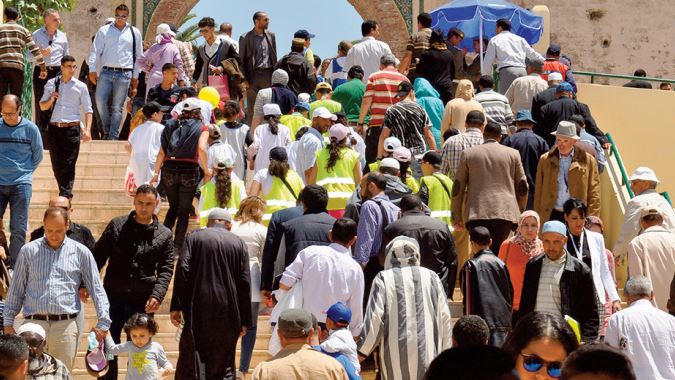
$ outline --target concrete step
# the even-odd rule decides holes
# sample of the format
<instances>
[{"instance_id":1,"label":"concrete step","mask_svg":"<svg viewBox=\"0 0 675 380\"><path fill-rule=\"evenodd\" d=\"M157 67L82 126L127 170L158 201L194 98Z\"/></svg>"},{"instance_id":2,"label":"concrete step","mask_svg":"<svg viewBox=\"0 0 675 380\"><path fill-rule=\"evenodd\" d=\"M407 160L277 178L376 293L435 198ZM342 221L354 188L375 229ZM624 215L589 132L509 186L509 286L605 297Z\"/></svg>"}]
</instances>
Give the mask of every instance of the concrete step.
<instances>
[{"instance_id":1,"label":"concrete step","mask_svg":"<svg viewBox=\"0 0 675 380\"><path fill-rule=\"evenodd\" d=\"M126 173L127 164L104 164L82 163L78 162L76 166L76 178L84 176L95 176L106 177L123 178ZM53 176L53 171L49 160L39 166L34 174L37 176Z\"/></svg>"},{"instance_id":2,"label":"concrete step","mask_svg":"<svg viewBox=\"0 0 675 380\"><path fill-rule=\"evenodd\" d=\"M77 163L78 165L85 164L128 164L129 156L126 152L122 152L110 150L96 150L98 151L80 152ZM49 165L51 161L49 151L44 151L44 155L43 162Z\"/></svg>"},{"instance_id":3,"label":"concrete step","mask_svg":"<svg viewBox=\"0 0 675 380\"><path fill-rule=\"evenodd\" d=\"M158 325L158 333L168 333L175 334L176 329L171 322L169 314L156 314L154 318ZM272 329L269 323L269 316L258 316L257 333L259 335L272 333ZM89 332L96 324L97 319L94 314L85 314L84 328L83 332Z\"/></svg>"},{"instance_id":4,"label":"concrete step","mask_svg":"<svg viewBox=\"0 0 675 380\"><path fill-rule=\"evenodd\" d=\"M104 190L98 189L79 189L75 192L73 200L73 206L76 210L79 201L102 203L108 205L132 205L134 199L127 195L122 186L123 181L121 178L118 186ZM51 198L58 196L59 192L54 179L52 187L39 188L33 187L31 202L31 206L37 203L47 204Z\"/></svg>"},{"instance_id":5,"label":"concrete step","mask_svg":"<svg viewBox=\"0 0 675 380\"><path fill-rule=\"evenodd\" d=\"M76 176L73 186L73 192L77 193L78 191L86 189L97 190L105 192L110 189L124 189L124 181L122 177L102 176L82 176L78 177ZM33 189L53 189L57 188L57 184L53 175L47 175L43 176L33 176Z\"/></svg>"}]
</instances>

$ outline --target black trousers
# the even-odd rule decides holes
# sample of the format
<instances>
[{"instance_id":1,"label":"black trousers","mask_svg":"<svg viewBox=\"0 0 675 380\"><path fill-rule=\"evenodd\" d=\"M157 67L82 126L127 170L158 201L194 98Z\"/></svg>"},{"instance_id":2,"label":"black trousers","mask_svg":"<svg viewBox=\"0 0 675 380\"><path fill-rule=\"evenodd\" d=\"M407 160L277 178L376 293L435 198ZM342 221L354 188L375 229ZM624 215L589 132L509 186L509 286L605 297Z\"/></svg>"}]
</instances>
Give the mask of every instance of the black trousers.
<instances>
[{"instance_id":1,"label":"black trousers","mask_svg":"<svg viewBox=\"0 0 675 380\"><path fill-rule=\"evenodd\" d=\"M489 230L492 240L490 248L493 253L497 254L502 243L508 238L510 233L515 229L516 225L510 221L498 219L481 220L472 220L466 223L467 230L469 231L473 228L480 226L487 228Z\"/></svg>"},{"instance_id":2,"label":"black trousers","mask_svg":"<svg viewBox=\"0 0 675 380\"><path fill-rule=\"evenodd\" d=\"M44 111L40 110L39 104L44 92L44 88L48 80L54 78L60 71L60 67L47 67L47 79L39 79L40 67L35 67L33 74L34 107L33 107L35 115L35 122L39 129L43 140L43 146L48 147L50 146L47 140L47 130L51 115L51 110Z\"/></svg>"},{"instance_id":3,"label":"black trousers","mask_svg":"<svg viewBox=\"0 0 675 380\"><path fill-rule=\"evenodd\" d=\"M116 296L108 299L110 304L109 312L111 320L110 333L113 340L116 344L121 344L121 335L124 325L130 317L136 313L145 313L145 305L146 301L140 302L135 302L124 299L117 299ZM109 370L107 374L99 379L112 380L118 380L118 370L117 355L113 359L108 361L109 365ZM149 317L153 317L152 313Z\"/></svg>"},{"instance_id":4,"label":"black trousers","mask_svg":"<svg viewBox=\"0 0 675 380\"><path fill-rule=\"evenodd\" d=\"M167 212L164 223L167 228L172 229L176 225L174 243L175 247L179 249L182 245L188 228L190 211L192 210L192 204L201 176L198 164L166 162L161 170L161 185L165 193L169 203L169 209Z\"/></svg>"},{"instance_id":5,"label":"black trousers","mask_svg":"<svg viewBox=\"0 0 675 380\"><path fill-rule=\"evenodd\" d=\"M382 127L370 127L367 129L365 142L366 146L366 160L367 164L377 161L377 151L379 142L380 134L381 136Z\"/></svg>"},{"instance_id":6,"label":"black trousers","mask_svg":"<svg viewBox=\"0 0 675 380\"><path fill-rule=\"evenodd\" d=\"M378 256L375 256L370 258L364 269L364 292L363 309L365 310L367 306L373 281L378 273L384 269L382 265L380 264Z\"/></svg>"},{"instance_id":7,"label":"black trousers","mask_svg":"<svg viewBox=\"0 0 675 380\"><path fill-rule=\"evenodd\" d=\"M59 188L59 195L73 199L73 195L72 191L75 179L76 163L79 155L80 145L80 126L76 126L60 128L54 126L50 126L47 130L47 139L50 143L50 156L53 172Z\"/></svg>"},{"instance_id":8,"label":"black trousers","mask_svg":"<svg viewBox=\"0 0 675 380\"><path fill-rule=\"evenodd\" d=\"M555 220L565 223L564 214L564 212L553 209L550 215L549 220Z\"/></svg>"},{"instance_id":9,"label":"black trousers","mask_svg":"<svg viewBox=\"0 0 675 380\"><path fill-rule=\"evenodd\" d=\"M23 70L16 69L10 68L0 68L0 97L8 94L12 94L21 98L23 89L24 78L24 74Z\"/></svg>"},{"instance_id":10,"label":"black trousers","mask_svg":"<svg viewBox=\"0 0 675 380\"><path fill-rule=\"evenodd\" d=\"M253 117L255 100L259 90L271 87L271 80L273 69L256 69L252 78L247 78L249 85L249 87L246 92L246 100L247 104L246 109L246 121L248 125L250 125Z\"/></svg>"}]
</instances>

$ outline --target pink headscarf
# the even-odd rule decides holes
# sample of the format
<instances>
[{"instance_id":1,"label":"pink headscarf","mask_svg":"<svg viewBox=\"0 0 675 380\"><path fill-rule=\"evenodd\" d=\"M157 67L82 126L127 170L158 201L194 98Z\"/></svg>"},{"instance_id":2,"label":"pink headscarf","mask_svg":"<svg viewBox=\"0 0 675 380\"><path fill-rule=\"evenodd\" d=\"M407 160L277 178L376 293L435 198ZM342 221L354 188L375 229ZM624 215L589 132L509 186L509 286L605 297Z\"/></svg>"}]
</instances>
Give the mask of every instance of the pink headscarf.
<instances>
[{"instance_id":1,"label":"pink headscarf","mask_svg":"<svg viewBox=\"0 0 675 380\"><path fill-rule=\"evenodd\" d=\"M534 240L526 240L519 231L519 228L516 232L513 242L518 245L525 254L530 257L534 257L538 255L543 252L543 245L541 241L538 236L540 225L541 227L540 219L539 215L535 211L527 210L521 214L518 223L518 227L522 226L525 219L529 217L533 217L537 222L537 234Z\"/></svg>"}]
</instances>

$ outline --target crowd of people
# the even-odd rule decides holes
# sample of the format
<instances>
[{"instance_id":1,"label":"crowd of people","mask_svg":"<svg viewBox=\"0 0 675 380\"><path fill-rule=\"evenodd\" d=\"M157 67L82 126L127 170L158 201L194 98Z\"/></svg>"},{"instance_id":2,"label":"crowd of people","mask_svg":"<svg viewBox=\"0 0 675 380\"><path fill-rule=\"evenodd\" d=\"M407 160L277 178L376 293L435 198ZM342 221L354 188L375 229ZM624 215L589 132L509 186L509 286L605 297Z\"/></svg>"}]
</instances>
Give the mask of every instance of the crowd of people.
<instances>
[{"instance_id":1,"label":"crowd of people","mask_svg":"<svg viewBox=\"0 0 675 380\"><path fill-rule=\"evenodd\" d=\"M87 341L86 367L91 376L118 379L117 355L128 355L126 379L155 379L174 374L176 379L356 379L373 368L380 379L607 379L675 379L675 316L675 271L675 212L656 190L659 181L653 170L640 166L628 180L635 196L627 205L621 233L612 253L606 248L601 216L600 178L610 144L592 116L589 106L579 101L570 61L554 43L543 57L512 31L509 20L500 19L493 39L472 41L485 57L473 56L459 47L465 33L455 27L446 33L431 27L431 15L422 13L400 61L381 39L377 21L363 21L360 42L340 41L335 58L322 61L309 47L316 36L303 29L296 31L288 54L280 57L267 13L255 12L252 29L235 41L231 25L206 16L197 23L204 42L196 51L176 38L175 26L157 25L155 43L146 45L139 30L126 22L130 11L123 3L95 35L79 80L57 10L44 11L44 26L32 34L17 24L19 11L7 6L0 34L2 117L0 124L0 207L10 206L10 242L0 248L10 284L3 298L0 375L8 379L70 378L83 330L82 303L92 299L97 319ZM130 161L123 187L133 199L133 212L111 220L97 241L87 227L71 220L75 168L81 142L95 135L110 140L126 137ZM40 226L25 243L33 174L42 159L47 146L60 195L51 199ZM154 317L165 300L178 333L179 355L175 370L161 345L151 339L159 331ZM266 305L274 305L270 318L274 331L268 348L274 357L251 369L259 316ZM24 47L36 62L34 87L36 123L20 115ZM614 273L616 260L627 260L630 278L623 289L629 307L623 311ZM461 294L464 315L454 324L447 301ZM157 217L164 200L169 204L163 223ZM192 219L202 227L188 232ZM239 364L234 358L241 337ZM166 299L173 278L171 300Z\"/></svg>"}]
</instances>

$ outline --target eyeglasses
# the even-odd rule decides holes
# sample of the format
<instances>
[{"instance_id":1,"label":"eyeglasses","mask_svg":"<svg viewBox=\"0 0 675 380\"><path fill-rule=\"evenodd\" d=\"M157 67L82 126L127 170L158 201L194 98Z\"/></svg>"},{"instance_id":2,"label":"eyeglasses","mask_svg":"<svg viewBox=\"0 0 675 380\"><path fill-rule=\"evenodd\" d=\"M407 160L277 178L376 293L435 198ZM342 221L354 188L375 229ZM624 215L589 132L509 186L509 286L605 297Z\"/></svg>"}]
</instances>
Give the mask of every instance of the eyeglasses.
<instances>
[{"instance_id":1,"label":"eyeglasses","mask_svg":"<svg viewBox=\"0 0 675 380\"><path fill-rule=\"evenodd\" d=\"M524 357L523 363L523 367L527 372L534 373L539 371L542 367L546 366L546 370L548 375L553 378L560 378L561 372L562 362L557 361L553 362L549 362L544 360L540 357L536 355L527 355L521 353L520 355Z\"/></svg>"},{"instance_id":2,"label":"eyeglasses","mask_svg":"<svg viewBox=\"0 0 675 380\"><path fill-rule=\"evenodd\" d=\"M78 66L76 65L63 65L63 67L70 69L77 69Z\"/></svg>"},{"instance_id":3,"label":"eyeglasses","mask_svg":"<svg viewBox=\"0 0 675 380\"><path fill-rule=\"evenodd\" d=\"M199 29L199 31L202 35L203 34L207 33L211 31L211 28L203 28Z\"/></svg>"},{"instance_id":4,"label":"eyeglasses","mask_svg":"<svg viewBox=\"0 0 675 380\"><path fill-rule=\"evenodd\" d=\"M116 14L114 17L118 19L125 19L129 16L127 15L120 15Z\"/></svg>"},{"instance_id":5,"label":"eyeglasses","mask_svg":"<svg viewBox=\"0 0 675 380\"><path fill-rule=\"evenodd\" d=\"M7 112L4 112L0 113L0 115L4 116L11 117L19 115L19 112L15 112L11 113Z\"/></svg>"}]
</instances>

